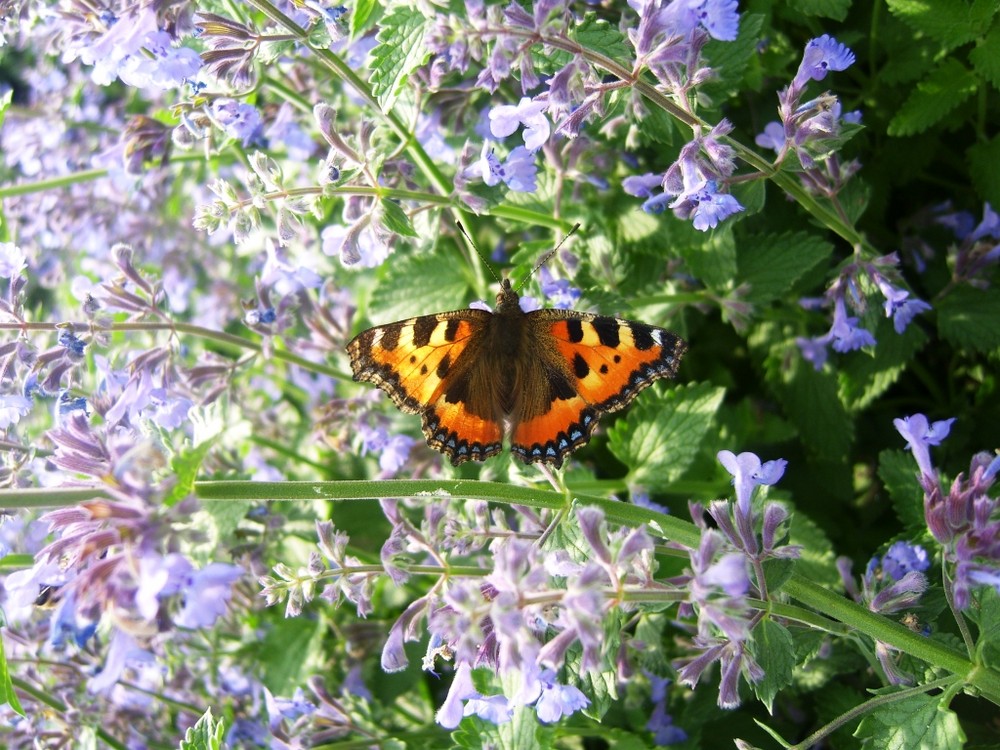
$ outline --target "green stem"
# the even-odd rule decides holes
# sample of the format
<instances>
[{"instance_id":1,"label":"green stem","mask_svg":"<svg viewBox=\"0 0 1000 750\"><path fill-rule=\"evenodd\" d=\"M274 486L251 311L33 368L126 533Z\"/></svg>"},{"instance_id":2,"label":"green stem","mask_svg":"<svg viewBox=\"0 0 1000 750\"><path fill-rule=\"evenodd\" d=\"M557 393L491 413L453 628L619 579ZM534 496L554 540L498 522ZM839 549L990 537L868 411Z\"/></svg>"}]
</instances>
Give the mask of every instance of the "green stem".
<instances>
[{"instance_id":1,"label":"green stem","mask_svg":"<svg viewBox=\"0 0 1000 750\"><path fill-rule=\"evenodd\" d=\"M95 180L107 176L108 169L92 169L75 172L47 179L7 186L0 187L0 200L10 197L66 187L76 184Z\"/></svg>"},{"instance_id":2,"label":"green stem","mask_svg":"<svg viewBox=\"0 0 1000 750\"><path fill-rule=\"evenodd\" d=\"M486 500L564 511L568 505L563 493L498 483L456 479L452 480L349 480L333 482L288 482L212 481L195 483L195 492L201 500L214 501L242 499L296 501L306 499L323 499L335 501L426 496L430 501L436 497L456 497ZM1000 705L1000 672L973 663L960 653L911 631L904 627L808 580L799 574L793 574L780 590L807 607L858 632L955 674L991 701ZM700 543L700 531L691 523L633 505L571 492L570 496L575 502L601 507L610 522L634 526L647 522L658 535L695 549ZM776 603L770 606L775 615L802 619L800 610L779 611Z\"/></svg>"}]
</instances>

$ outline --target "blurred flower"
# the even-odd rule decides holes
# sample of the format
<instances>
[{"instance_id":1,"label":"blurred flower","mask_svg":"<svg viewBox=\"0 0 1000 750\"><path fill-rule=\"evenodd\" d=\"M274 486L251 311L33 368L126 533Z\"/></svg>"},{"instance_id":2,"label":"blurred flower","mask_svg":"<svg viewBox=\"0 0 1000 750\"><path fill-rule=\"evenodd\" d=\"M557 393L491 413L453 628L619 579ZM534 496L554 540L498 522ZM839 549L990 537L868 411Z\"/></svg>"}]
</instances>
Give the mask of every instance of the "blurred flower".
<instances>
[{"instance_id":1,"label":"blurred flower","mask_svg":"<svg viewBox=\"0 0 1000 750\"><path fill-rule=\"evenodd\" d=\"M524 96L517 105L499 105L490 110L489 115L491 131L496 138L503 138L512 134L516 131L519 125L524 125L524 147L531 152L535 152L548 140L550 132L550 125L544 114L545 102L536 101Z\"/></svg>"},{"instance_id":2,"label":"blurred flower","mask_svg":"<svg viewBox=\"0 0 1000 750\"><path fill-rule=\"evenodd\" d=\"M922 475L930 481L936 481L936 473L930 459L929 447L939 445L949 434L954 418L936 421L932 425L923 414L916 414L911 416L893 420L895 427L907 442L907 448L912 451Z\"/></svg>"}]
</instances>

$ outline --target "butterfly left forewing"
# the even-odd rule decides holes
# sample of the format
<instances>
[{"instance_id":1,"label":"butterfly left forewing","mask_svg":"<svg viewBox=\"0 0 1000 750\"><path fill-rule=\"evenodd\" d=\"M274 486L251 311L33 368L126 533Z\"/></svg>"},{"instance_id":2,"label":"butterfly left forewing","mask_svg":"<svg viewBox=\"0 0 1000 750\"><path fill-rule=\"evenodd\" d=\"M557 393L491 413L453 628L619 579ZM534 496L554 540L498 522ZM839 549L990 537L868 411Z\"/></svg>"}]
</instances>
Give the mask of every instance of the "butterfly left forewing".
<instances>
[{"instance_id":1,"label":"butterfly left forewing","mask_svg":"<svg viewBox=\"0 0 1000 750\"><path fill-rule=\"evenodd\" d=\"M355 380L373 383L385 391L401 411L422 415L424 436L430 446L445 453L456 464L469 460L482 460L501 451L502 428L493 418L493 409L468 396L456 398L456 393L465 390L470 371L477 372L483 331L489 325L491 314L481 310L469 309L414 318L369 329L358 335L347 347Z\"/></svg>"},{"instance_id":2,"label":"butterfly left forewing","mask_svg":"<svg viewBox=\"0 0 1000 750\"><path fill-rule=\"evenodd\" d=\"M684 340L664 329L628 320L558 310L539 310L528 315L542 374L557 384L548 388L543 402L519 415L512 434L512 451L526 462L542 462L559 467L567 454L586 443L603 414L624 408L644 388L659 378L672 378L687 347Z\"/></svg>"}]
</instances>

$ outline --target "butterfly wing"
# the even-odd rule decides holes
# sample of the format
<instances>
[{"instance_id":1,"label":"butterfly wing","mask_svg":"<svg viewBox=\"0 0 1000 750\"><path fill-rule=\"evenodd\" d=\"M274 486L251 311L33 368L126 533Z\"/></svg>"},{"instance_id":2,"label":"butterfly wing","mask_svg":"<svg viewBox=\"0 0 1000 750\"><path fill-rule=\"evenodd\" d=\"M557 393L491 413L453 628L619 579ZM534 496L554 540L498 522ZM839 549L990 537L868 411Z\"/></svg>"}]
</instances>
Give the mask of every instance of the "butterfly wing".
<instances>
[{"instance_id":1,"label":"butterfly wing","mask_svg":"<svg viewBox=\"0 0 1000 750\"><path fill-rule=\"evenodd\" d=\"M481 388L469 389L470 373L480 373L483 335L491 320L491 313L482 310L469 309L414 318L366 330L350 342L347 347L355 380L373 383L386 392L401 411L421 415L424 435L429 446L446 454L455 466L467 460L483 460L502 451L503 428L496 418L491 391ZM472 389L478 401L468 395Z\"/></svg>"},{"instance_id":2,"label":"butterfly wing","mask_svg":"<svg viewBox=\"0 0 1000 750\"><path fill-rule=\"evenodd\" d=\"M511 441L511 451L526 463L541 462L560 467L566 455L587 442L603 414L624 408L645 387L660 378L673 378L687 346L681 338L664 329L628 320L560 310L545 309L529 313L527 323L535 349L536 372L527 379L536 381L536 386L526 392L515 415Z\"/></svg>"}]
</instances>

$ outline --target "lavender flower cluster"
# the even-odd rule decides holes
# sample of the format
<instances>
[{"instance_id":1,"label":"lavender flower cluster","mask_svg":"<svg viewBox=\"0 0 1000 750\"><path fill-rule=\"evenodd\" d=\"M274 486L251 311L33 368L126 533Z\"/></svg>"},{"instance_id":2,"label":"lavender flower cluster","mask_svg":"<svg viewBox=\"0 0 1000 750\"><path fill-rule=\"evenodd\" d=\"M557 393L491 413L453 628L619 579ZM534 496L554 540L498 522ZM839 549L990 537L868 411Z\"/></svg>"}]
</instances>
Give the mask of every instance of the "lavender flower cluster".
<instances>
[{"instance_id":1,"label":"lavender flower cluster","mask_svg":"<svg viewBox=\"0 0 1000 750\"><path fill-rule=\"evenodd\" d=\"M766 47L735 0L632 0L620 10L564 1L335 7L315 0L171 3L61 2L13 4L0 19L0 476L1 734L11 747L97 743L138 749L163 746L194 727L209 705L224 715L230 746L296 748L343 741L386 744L416 729L444 742L475 726L491 739L601 722L616 702L631 718L613 717L655 746L703 741L694 695L710 690L717 708L731 712L754 696L768 705L798 677L765 648L771 638L821 661L835 646L795 641L825 600L793 573L808 550L797 541L793 490L774 486L799 465L723 448L761 442L730 428L772 408L769 396L715 412L692 385L617 424L606 444L629 471L622 481L582 460L568 474L509 472L514 485L553 485L564 505L521 503L486 483L455 485L455 474L377 394L350 384L342 352L361 320L435 312L410 305L467 289L464 264L442 259L453 219L476 215L475 235L492 236L494 220L534 233L588 218L593 235L536 271L523 310L639 300L646 311L697 332L696 316L730 315L737 335L766 318L728 253L738 225L761 212L754 191L767 180L850 245L849 252L788 315L787 349L822 373L837 367L830 354L874 349L879 316L900 336L929 320L949 288L988 290L1000 256L1000 219L988 202L981 221L947 203L922 211L923 223L954 234L946 261L921 231L892 252L877 252L854 227L844 200L863 167L842 148L862 124L834 92L810 89L856 63L856 53L828 34L798 39L773 120L755 138L766 157L742 144L739 113L720 102L729 71L718 49ZM949 484L929 456L954 423L915 414L895 422L918 465L926 532L885 545L855 581L848 557L835 565L870 643L869 674L889 687L922 682L888 619L899 618L929 644L934 633L918 616L936 571L970 666L947 690L968 679L992 701L995 676L966 623L1000 589L1000 508L992 493L1000 459L982 452ZM686 524L650 499L638 475L661 497L684 472L699 473ZM373 479L363 511L355 517L322 480ZM438 490L390 497L400 477L431 477ZM632 504L583 497L586 484L630 493ZM942 293L921 289L933 261L951 274ZM827 333L811 336L817 309L831 311ZM404 684L411 700L395 706L386 684ZM737 381L701 360L699 377ZM729 474L736 498L710 501ZM680 468L670 477L662 452L676 451ZM693 239L666 253L670 233ZM499 239L494 259L507 262L507 245ZM771 335L760 325L746 349ZM494 464L480 478L504 477Z\"/></svg>"}]
</instances>

